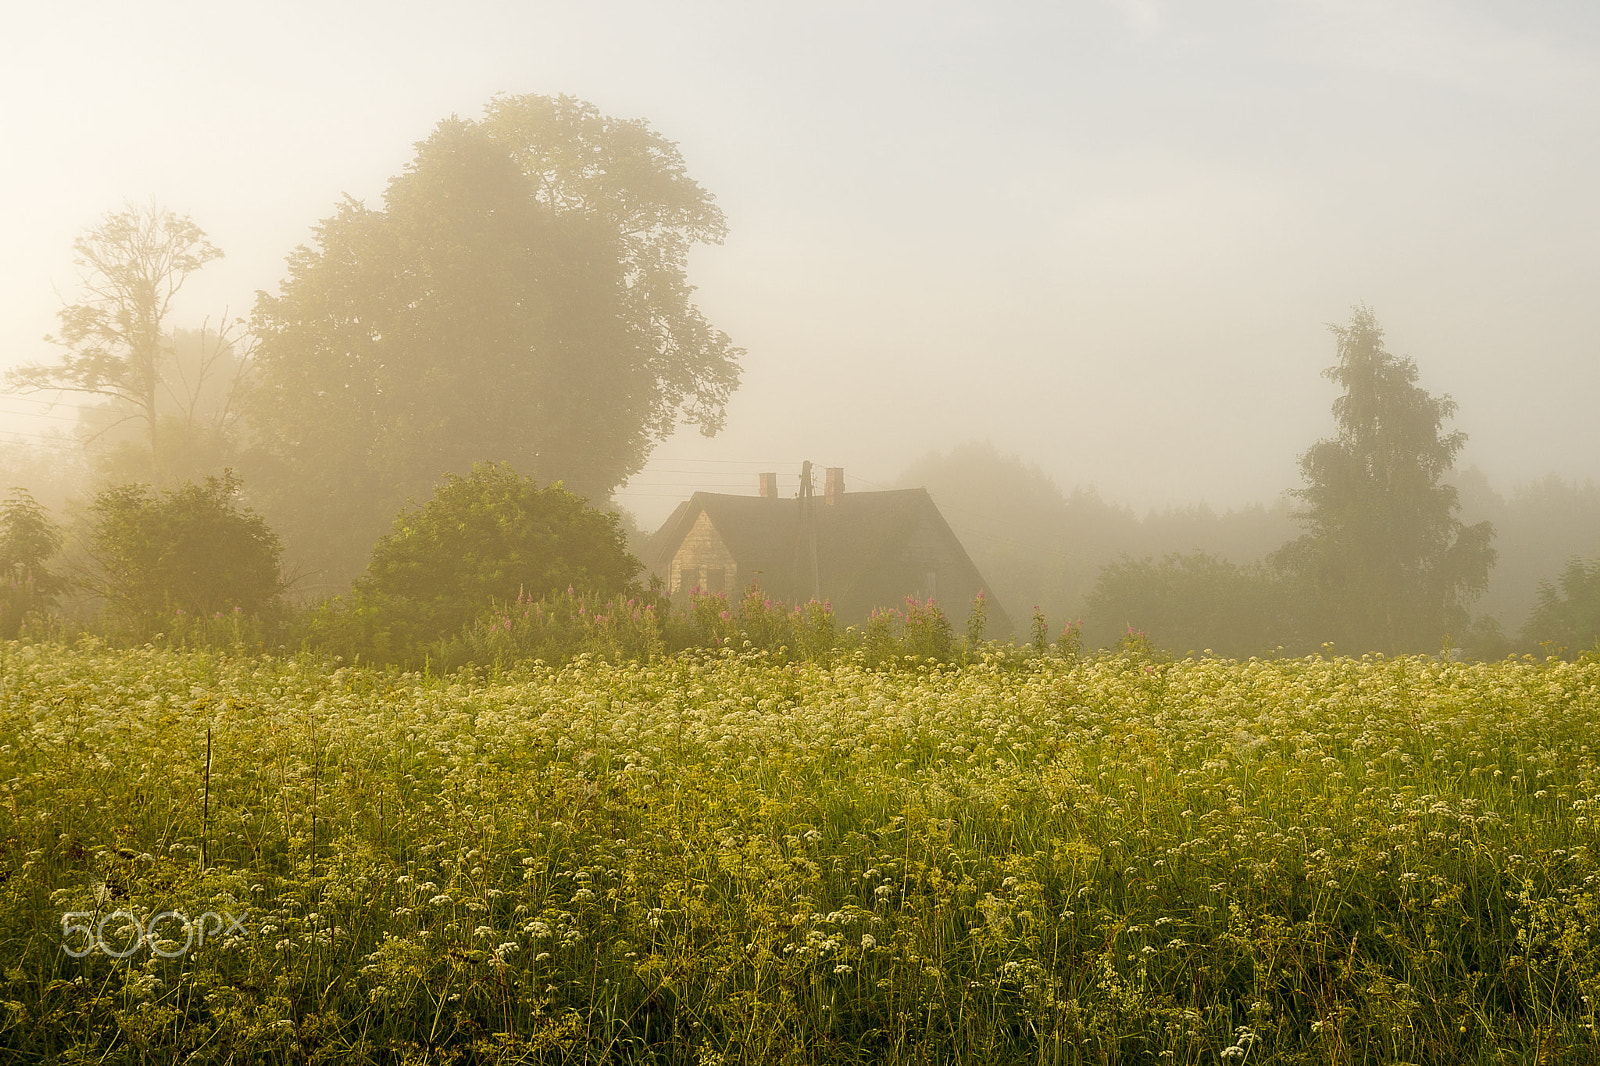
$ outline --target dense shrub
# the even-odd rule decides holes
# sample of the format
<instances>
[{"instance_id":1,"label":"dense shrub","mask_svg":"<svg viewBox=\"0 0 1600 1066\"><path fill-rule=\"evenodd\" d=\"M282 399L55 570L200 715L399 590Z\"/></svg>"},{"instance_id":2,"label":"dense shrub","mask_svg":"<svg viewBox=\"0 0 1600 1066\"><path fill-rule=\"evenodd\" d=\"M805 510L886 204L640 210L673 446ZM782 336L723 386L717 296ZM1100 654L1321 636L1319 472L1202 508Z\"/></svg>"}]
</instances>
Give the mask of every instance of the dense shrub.
<instances>
[{"instance_id":1,"label":"dense shrub","mask_svg":"<svg viewBox=\"0 0 1600 1066\"><path fill-rule=\"evenodd\" d=\"M1100 643L1132 628L1144 632L1155 645L1179 652L1209 649L1221 655L1241 658L1269 653L1280 645L1294 646L1297 640L1288 585L1279 577L1262 567L1242 567L1204 552L1168 556L1160 562L1125 560L1103 569L1088 599L1088 627Z\"/></svg>"},{"instance_id":2,"label":"dense shrub","mask_svg":"<svg viewBox=\"0 0 1600 1066\"><path fill-rule=\"evenodd\" d=\"M1586 562L1575 557L1569 561L1557 582L1542 582L1539 587L1538 599L1524 629L1524 636L1529 644L1553 646L1566 651L1578 652L1595 647L1600 640L1600 558Z\"/></svg>"},{"instance_id":3,"label":"dense shrub","mask_svg":"<svg viewBox=\"0 0 1600 1066\"><path fill-rule=\"evenodd\" d=\"M139 633L177 618L211 618L239 613L256 617L278 608L284 587L280 566L281 542L262 517L239 503L240 480L231 472L158 493L145 485L122 485L101 492L90 506L89 549L95 563L95 587L105 598L115 620Z\"/></svg>"},{"instance_id":4,"label":"dense shrub","mask_svg":"<svg viewBox=\"0 0 1600 1066\"><path fill-rule=\"evenodd\" d=\"M467 663L500 664L538 660L554 663L570 660L582 654L612 662L628 660L649 661L664 650L663 626L657 602L619 595L606 597L569 591L535 600L526 597L485 610L461 635L439 644L433 657L445 668Z\"/></svg>"},{"instance_id":5,"label":"dense shrub","mask_svg":"<svg viewBox=\"0 0 1600 1066\"><path fill-rule=\"evenodd\" d=\"M61 549L63 538L60 529L26 490L18 488L0 506L0 639L16 639L27 617L50 609L67 586L65 579L45 565Z\"/></svg>"},{"instance_id":6,"label":"dense shrub","mask_svg":"<svg viewBox=\"0 0 1600 1066\"><path fill-rule=\"evenodd\" d=\"M505 465L477 464L468 476L450 475L426 504L402 513L373 550L367 570L348 596L321 607L313 621L314 640L326 646L347 648L382 661L413 657L430 643L455 637L494 603L532 602L565 590L608 597L629 591L642 565L627 552L617 516L591 508L583 499L556 484L542 488Z\"/></svg>"}]
</instances>

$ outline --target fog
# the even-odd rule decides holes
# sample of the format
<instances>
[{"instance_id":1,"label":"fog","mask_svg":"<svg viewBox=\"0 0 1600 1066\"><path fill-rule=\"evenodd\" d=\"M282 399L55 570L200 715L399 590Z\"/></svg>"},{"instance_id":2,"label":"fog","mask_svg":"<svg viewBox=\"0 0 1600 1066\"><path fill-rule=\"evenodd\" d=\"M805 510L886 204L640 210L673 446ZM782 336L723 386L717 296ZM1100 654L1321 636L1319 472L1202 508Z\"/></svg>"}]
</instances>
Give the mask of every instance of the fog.
<instances>
[{"instance_id":1,"label":"fog","mask_svg":"<svg viewBox=\"0 0 1600 1066\"><path fill-rule=\"evenodd\" d=\"M110 209L152 200L193 216L225 253L186 288L179 326L248 312L256 291L276 288L288 254L345 195L373 201L441 118L478 115L493 93L572 93L614 116L642 118L680 146L692 175L717 197L731 228L725 245L697 250L689 268L703 312L747 352L723 433L678 435L617 496L648 528L696 488L753 491L759 469L794 475L803 459L845 468L853 486L891 485L926 454L975 439L1028 461L1064 487L1094 486L1102 499L1134 507L1271 505L1300 480L1296 456L1331 428L1333 342L1326 328L1363 301L1379 316L1393 351L1416 359L1425 389L1454 396L1471 464L1501 493L1553 473L1572 480L1600 476L1599 361L1600 13L1581 3L1316 2L1121 3L836 5L773 12L743 4L280 4L246 13L197 4L64 3L11 14L12 54L0 72L6 237L0 257L0 363L50 360L56 309L75 289L71 241ZM0 396L4 440L30 442L69 425L67 408Z\"/></svg>"}]
</instances>

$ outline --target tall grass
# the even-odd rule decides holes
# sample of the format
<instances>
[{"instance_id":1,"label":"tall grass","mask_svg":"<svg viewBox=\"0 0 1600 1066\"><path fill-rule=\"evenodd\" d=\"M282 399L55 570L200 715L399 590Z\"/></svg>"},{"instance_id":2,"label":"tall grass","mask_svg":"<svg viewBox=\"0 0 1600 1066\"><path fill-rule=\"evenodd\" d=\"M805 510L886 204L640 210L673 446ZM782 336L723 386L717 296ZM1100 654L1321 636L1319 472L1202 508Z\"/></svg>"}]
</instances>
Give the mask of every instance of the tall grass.
<instances>
[{"instance_id":1,"label":"tall grass","mask_svg":"<svg viewBox=\"0 0 1600 1066\"><path fill-rule=\"evenodd\" d=\"M1096 1062L1590 1062L1600 1058L1594 1027L1600 979L1595 842L1600 666L1547 661L1468 664L1419 659L1162 662L1135 650L1086 660L1007 654L956 665L901 658L869 667L864 649L827 665L724 650L609 665L595 658L443 677L151 648L112 652L88 640L76 646L0 645L0 1045L14 1061L191 1062ZM145 946L123 959L63 952L62 913L121 911L146 921L162 911L234 913L244 928L167 960ZM176 948L170 919L156 945Z\"/></svg>"},{"instance_id":2,"label":"tall grass","mask_svg":"<svg viewBox=\"0 0 1600 1066\"><path fill-rule=\"evenodd\" d=\"M908 655L943 661L978 653L978 642L959 643L953 636L951 625L934 602L908 598L902 608L877 609L863 627L840 626L828 603L815 601L793 606L771 599L753 585L733 603L725 594L696 592L676 603L659 597L599 596L572 592L498 605L480 615L460 636L436 643L428 653L446 670L470 664L507 665L535 660L561 664L583 654L609 662L648 661L664 655L729 649L766 653L770 661L827 663L859 651L870 666Z\"/></svg>"}]
</instances>

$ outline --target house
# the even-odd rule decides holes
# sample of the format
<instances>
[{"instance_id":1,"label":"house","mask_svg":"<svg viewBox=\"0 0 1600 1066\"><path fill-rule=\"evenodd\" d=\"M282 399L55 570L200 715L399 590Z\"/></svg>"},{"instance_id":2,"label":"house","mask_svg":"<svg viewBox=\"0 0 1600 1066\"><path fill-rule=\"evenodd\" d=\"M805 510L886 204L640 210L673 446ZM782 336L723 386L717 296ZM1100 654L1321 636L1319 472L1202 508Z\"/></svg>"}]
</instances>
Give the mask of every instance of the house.
<instances>
[{"instance_id":1,"label":"house","mask_svg":"<svg viewBox=\"0 0 1600 1066\"><path fill-rule=\"evenodd\" d=\"M846 493L843 468L827 468L822 495L810 491L810 463L802 471L800 495L780 499L775 472L760 474L758 496L698 492L681 504L645 545L642 560L675 598L696 589L736 598L753 583L773 598L796 605L814 599L830 602L835 614L846 625L863 623L875 608L902 607L908 597L936 602L959 631L966 620L975 596L981 589L988 601L986 631L990 636L1008 636L1012 624L925 488Z\"/></svg>"}]
</instances>

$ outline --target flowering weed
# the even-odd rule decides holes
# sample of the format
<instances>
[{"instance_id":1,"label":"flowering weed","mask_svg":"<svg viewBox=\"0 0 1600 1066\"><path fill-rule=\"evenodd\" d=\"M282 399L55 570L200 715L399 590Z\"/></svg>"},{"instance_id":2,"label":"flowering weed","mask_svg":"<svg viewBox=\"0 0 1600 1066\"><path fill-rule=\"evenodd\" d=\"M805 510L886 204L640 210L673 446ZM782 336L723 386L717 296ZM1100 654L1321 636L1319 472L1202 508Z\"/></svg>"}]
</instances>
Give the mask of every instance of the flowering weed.
<instances>
[{"instance_id":1,"label":"flowering weed","mask_svg":"<svg viewBox=\"0 0 1600 1066\"><path fill-rule=\"evenodd\" d=\"M1323 1062L1595 1061L1600 972L1600 875L1594 850L1600 786L1600 664L1525 660L1486 664L1425 659L1159 660L1133 643L1112 656L971 654L965 663L840 651L823 660L731 648L609 663L598 656L443 677L171 649L111 650L85 643L0 646L0 1045L17 1058L130 1062ZM142 923L167 912L238 914L242 928L184 953L67 954L61 915L126 913ZM744 604L705 610L705 625L768 626L781 648L831 640L813 615ZM951 650L948 628L914 617L920 640Z\"/></svg>"}]
</instances>

